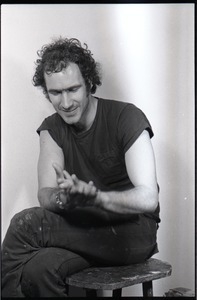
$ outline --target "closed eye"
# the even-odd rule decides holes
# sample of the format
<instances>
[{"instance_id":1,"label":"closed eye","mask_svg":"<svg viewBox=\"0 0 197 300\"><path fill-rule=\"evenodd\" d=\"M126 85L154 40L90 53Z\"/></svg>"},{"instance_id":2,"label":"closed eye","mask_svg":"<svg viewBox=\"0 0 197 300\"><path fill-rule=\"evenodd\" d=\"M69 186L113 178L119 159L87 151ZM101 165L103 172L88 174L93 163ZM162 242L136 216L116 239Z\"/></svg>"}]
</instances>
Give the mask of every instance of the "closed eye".
<instances>
[{"instance_id":1,"label":"closed eye","mask_svg":"<svg viewBox=\"0 0 197 300\"><path fill-rule=\"evenodd\" d=\"M67 89L63 90L49 89L48 93L49 93L54 96L56 96L60 94L64 91L65 92L74 93L78 91L80 89L81 85L75 85L77 86L73 86Z\"/></svg>"},{"instance_id":2,"label":"closed eye","mask_svg":"<svg viewBox=\"0 0 197 300\"><path fill-rule=\"evenodd\" d=\"M77 87L73 87L68 89L68 92L77 92L80 87L78 85Z\"/></svg>"},{"instance_id":3,"label":"closed eye","mask_svg":"<svg viewBox=\"0 0 197 300\"><path fill-rule=\"evenodd\" d=\"M61 91L55 90L49 90L49 93L55 96L61 94Z\"/></svg>"}]
</instances>

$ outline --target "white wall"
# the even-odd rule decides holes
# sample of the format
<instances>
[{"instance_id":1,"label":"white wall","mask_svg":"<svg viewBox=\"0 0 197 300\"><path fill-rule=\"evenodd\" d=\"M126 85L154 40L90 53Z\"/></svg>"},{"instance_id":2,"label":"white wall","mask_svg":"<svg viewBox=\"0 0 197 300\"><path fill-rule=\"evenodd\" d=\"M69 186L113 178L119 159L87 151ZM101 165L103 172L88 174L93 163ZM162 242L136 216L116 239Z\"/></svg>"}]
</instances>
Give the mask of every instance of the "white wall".
<instances>
[{"instance_id":1,"label":"white wall","mask_svg":"<svg viewBox=\"0 0 197 300\"><path fill-rule=\"evenodd\" d=\"M50 42L52 37L59 36L75 37L88 44L94 54L94 58L103 64L103 86L97 91L98 96L132 102L138 106L145 112L153 127L155 134L153 141L156 156L158 180L161 188L160 197L162 222L158 234L158 239L160 252L155 257L171 263L173 270L171 277L154 282L155 296L161 296L171 288L182 286L194 290L194 4L107 4L67 5L2 5L2 12L2 194L2 236L4 236L12 216L24 208L39 205L36 197L37 189L37 173L36 168L39 149L39 140L35 131L45 116L51 114L53 110L48 102L44 98L41 91L33 87L31 82L34 71L34 62L37 57L36 52L44 44ZM141 295L141 286L124 289L123 295Z\"/></svg>"}]
</instances>

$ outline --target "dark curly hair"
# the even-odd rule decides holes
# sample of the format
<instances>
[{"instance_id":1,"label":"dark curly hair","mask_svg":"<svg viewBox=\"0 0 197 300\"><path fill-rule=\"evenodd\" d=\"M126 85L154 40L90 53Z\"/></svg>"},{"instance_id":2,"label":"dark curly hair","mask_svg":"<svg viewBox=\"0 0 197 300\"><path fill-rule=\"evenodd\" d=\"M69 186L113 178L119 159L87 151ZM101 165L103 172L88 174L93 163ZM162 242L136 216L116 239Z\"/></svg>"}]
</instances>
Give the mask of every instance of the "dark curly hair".
<instances>
[{"instance_id":1,"label":"dark curly hair","mask_svg":"<svg viewBox=\"0 0 197 300\"><path fill-rule=\"evenodd\" d=\"M40 58L35 61L36 69L35 73L33 77L33 86L40 86L43 90L43 92L48 100L49 100L48 94L46 86L44 77L44 73L49 74L62 71L62 69L66 68L70 62L76 63L78 66L84 79L86 86L87 92L93 94L96 92L97 86L101 85L101 78L99 72L99 65L95 61L92 56L91 52L88 48L87 44L84 43L85 47L83 48L79 40L75 38L68 39L60 37L52 43L45 45L37 53Z\"/></svg>"}]
</instances>

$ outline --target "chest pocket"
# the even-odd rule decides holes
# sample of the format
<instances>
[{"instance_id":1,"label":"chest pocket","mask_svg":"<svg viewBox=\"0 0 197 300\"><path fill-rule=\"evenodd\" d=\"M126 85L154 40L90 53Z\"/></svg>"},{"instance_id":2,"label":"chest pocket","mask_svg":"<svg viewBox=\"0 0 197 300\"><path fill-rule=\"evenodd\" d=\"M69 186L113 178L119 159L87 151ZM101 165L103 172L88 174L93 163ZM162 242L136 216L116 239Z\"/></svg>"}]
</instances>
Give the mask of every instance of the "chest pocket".
<instances>
[{"instance_id":1,"label":"chest pocket","mask_svg":"<svg viewBox=\"0 0 197 300\"><path fill-rule=\"evenodd\" d=\"M104 179L108 179L111 181L117 180L123 174L126 169L124 161L124 159L120 154L119 152L114 150L111 150L94 156L94 167L100 177Z\"/></svg>"}]
</instances>

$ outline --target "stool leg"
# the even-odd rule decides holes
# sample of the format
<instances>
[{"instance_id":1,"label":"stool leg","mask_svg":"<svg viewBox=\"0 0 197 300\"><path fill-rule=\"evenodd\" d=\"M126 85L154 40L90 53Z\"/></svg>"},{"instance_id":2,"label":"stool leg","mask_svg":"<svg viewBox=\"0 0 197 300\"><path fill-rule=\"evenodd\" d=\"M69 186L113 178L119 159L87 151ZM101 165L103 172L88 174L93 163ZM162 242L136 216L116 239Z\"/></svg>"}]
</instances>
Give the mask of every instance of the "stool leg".
<instances>
[{"instance_id":1,"label":"stool leg","mask_svg":"<svg viewBox=\"0 0 197 300\"><path fill-rule=\"evenodd\" d=\"M122 289L115 289L117 290L113 290L113 297L116 298L121 298Z\"/></svg>"},{"instance_id":2,"label":"stool leg","mask_svg":"<svg viewBox=\"0 0 197 300\"><path fill-rule=\"evenodd\" d=\"M153 297L153 290L152 281L150 281L142 283L143 287L143 297Z\"/></svg>"},{"instance_id":3,"label":"stool leg","mask_svg":"<svg viewBox=\"0 0 197 300\"><path fill-rule=\"evenodd\" d=\"M86 293L86 296L90 298L94 298L97 297L97 294L96 290L92 289L85 289Z\"/></svg>"}]
</instances>

